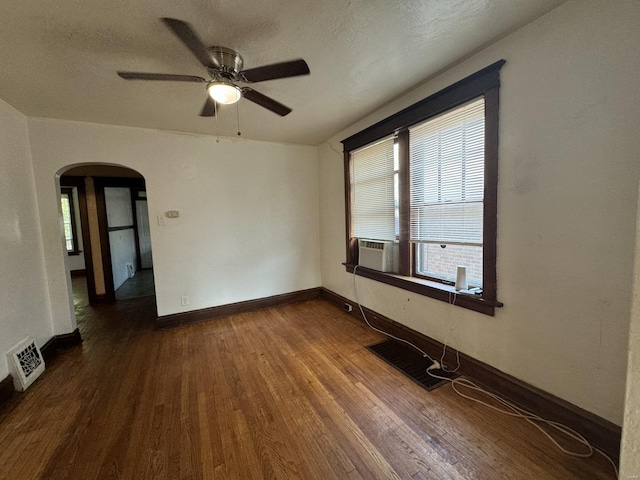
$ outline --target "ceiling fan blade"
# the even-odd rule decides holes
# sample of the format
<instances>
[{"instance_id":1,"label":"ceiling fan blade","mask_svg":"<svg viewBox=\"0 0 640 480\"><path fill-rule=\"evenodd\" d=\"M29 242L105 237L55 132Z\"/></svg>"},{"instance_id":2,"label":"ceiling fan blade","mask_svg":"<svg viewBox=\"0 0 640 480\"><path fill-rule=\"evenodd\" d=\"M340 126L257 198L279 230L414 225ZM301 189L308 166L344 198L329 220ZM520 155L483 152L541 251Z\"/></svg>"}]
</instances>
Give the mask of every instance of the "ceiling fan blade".
<instances>
[{"instance_id":1,"label":"ceiling fan blade","mask_svg":"<svg viewBox=\"0 0 640 480\"><path fill-rule=\"evenodd\" d=\"M189 24L180 20L169 18L163 18L161 19L185 45L194 55L203 66L210 68L220 67L214 59L209 54L206 48Z\"/></svg>"},{"instance_id":2,"label":"ceiling fan blade","mask_svg":"<svg viewBox=\"0 0 640 480\"><path fill-rule=\"evenodd\" d=\"M215 101L209 97L207 94L207 99L204 105L200 114L200 116L205 117L215 117L216 115L216 108Z\"/></svg>"},{"instance_id":3,"label":"ceiling fan blade","mask_svg":"<svg viewBox=\"0 0 640 480\"><path fill-rule=\"evenodd\" d=\"M250 88L246 87L242 89L243 97L275 113L281 116L285 116L291 112L292 110L284 105Z\"/></svg>"},{"instance_id":4,"label":"ceiling fan blade","mask_svg":"<svg viewBox=\"0 0 640 480\"><path fill-rule=\"evenodd\" d=\"M118 71L117 74L122 78L128 80L145 80L168 81L176 81L200 83L207 81L204 78L196 76L167 74L148 73L138 72L124 72Z\"/></svg>"},{"instance_id":5,"label":"ceiling fan blade","mask_svg":"<svg viewBox=\"0 0 640 480\"><path fill-rule=\"evenodd\" d=\"M307 64L303 59L298 59L290 61L277 63L254 68L240 72L240 74L247 82L259 82L269 80L304 75L311 73Z\"/></svg>"}]
</instances>

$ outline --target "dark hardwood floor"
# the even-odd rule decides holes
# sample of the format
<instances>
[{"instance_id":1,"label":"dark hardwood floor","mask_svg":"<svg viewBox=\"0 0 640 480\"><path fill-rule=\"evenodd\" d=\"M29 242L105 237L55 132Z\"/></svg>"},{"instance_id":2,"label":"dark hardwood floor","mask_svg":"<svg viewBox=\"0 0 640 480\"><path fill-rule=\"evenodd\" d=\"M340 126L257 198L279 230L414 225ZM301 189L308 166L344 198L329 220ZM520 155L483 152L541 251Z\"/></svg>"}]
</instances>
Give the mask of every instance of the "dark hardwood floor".
<instances>
[{"instance_id":1,"label":"dark hardwood floor","mask_svg":"<svg viewBox=\"0 0 640 480\"><path fill-rule=\"evenodd\" d=\"M115 292L116 300L120 300L140 297L145 296L155 295L155 290L153 274L153 269L138 270L133 277L124 282Z\"/></svg>"},{"instance_id":2,"label":"dark hardwood floor","mask_svg":"<svg viewBox=\"0 0 640 480\"><path fill-rule=\"evenodd\" d=\"M614 479L610 465L599 455L583 460L564 456L526 422L500 415L454 394L449 384L428 393L364 348L384 338L327 302L316 300L165 330L154 330L155 308L154 297L135 298L92 309L78 296L76 304L83 345L63 353L48 365L44 375L25 393L17 395L0 413L0 478L5 479L275 479L537 479Z\"/></svg>"}]
</instances>

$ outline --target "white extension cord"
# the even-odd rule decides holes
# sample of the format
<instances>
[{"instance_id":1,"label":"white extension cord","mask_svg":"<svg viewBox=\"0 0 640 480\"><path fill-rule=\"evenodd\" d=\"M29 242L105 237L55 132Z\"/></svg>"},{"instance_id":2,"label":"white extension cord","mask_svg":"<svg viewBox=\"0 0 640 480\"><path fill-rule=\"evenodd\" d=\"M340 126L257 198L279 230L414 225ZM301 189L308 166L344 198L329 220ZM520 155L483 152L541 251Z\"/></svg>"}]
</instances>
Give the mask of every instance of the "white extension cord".
<instances>
[{"instance_id":1,"label":"white extension cord","mask_svg":"<svg viewBox=\"0 0 640 480\"><path fill-rule=\"evenodd\" d=\"M459 352L456 348L457 367L449 371L443 363L447 348L447 342L445 341L440 361L434 359L416 345L404 339L395 336L372 325L367 318L358 298L356 283L356 271L358 266L356 265L353 272L353 286L355 300L366 324L372 329L388 337L411 346L425 357L431 359L432 365L427 368L427 373L434 378L450 382L455 393L462 397L485 406L500 413L525 420L536 428L550 440L560 451L569 456L581 458L589 458L596 451L606 458L613 467L616 477L619 475L617 465L605 452L593 446L580 434L566 425L546 419L513 404L497 395L482 388L470 380L460 377L453 379L434 374L431 371L441 369L448 373L456 372L460 367ZM566 449L562 446L547 432L542 428L540 424L546 425L587 447L585 452L578 452ZM468 395L460 391L456 386L467 388L485 395L493 399L508 408L508 410L492 405L480 399ZM454 294L453 300L448 303L455 305L456 294Z\"/></svg>"}]
</instances>

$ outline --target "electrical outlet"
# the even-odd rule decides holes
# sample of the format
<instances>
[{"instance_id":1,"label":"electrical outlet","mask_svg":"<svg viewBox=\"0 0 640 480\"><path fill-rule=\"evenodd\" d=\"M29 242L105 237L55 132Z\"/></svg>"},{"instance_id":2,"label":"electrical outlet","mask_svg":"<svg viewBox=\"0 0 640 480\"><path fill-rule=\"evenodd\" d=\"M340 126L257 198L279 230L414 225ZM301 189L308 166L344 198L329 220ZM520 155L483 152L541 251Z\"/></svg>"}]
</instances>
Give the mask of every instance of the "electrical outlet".
<instances>
[{"instance_id":1,"label":"electrical outlet","mask_svg":"<svg viewBox=\"0 0 640 480\"><path fill-rule=\"evenodd\" d=\"M165 220L164 216L158 216L157 219L158 226L165 226Z\"/></svg>"},{"instance_id":2,"label":"electrical outlet","mask_svg":"<svg viewBox=\"0 0 640 480\"><path fill-rule=\"evenodd\" d=\"M187 306L190 304L190 300L188 295L187 297L186 295L181 297L181 305L183 306Z\"/></svg>"},{"instance_id":3,"label":"electrical outlet","mask_svg":"<svg viewBox=\"0 0 640 480\"><path fill-rule=\"evenodd\" d=\"M344 303L343 307L344 311L349 312L351 312L353 308L351 304L347 303Z\"/></svg>"}]
</instances>

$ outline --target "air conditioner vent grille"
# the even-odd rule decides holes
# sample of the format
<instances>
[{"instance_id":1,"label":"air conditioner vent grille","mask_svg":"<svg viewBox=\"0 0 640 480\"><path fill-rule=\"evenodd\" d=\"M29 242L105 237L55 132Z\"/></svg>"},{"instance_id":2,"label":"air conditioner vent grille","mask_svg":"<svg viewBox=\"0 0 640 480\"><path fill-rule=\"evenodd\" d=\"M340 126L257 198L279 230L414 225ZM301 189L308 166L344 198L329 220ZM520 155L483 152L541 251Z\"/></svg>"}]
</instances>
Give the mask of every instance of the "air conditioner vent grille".
<instances>
[{"instance_id":1,"label":"air conditioner vent grille","mask_svg":"<svg viewBox=\"0 0 640 480\"><path fill-rule=\"evenodd\" d=\"M361 246L365 248L377 249L382 250L384 249L384 243L380 242L368 241L364 240L361 242Z\"/></svg>"}]
</instances>

